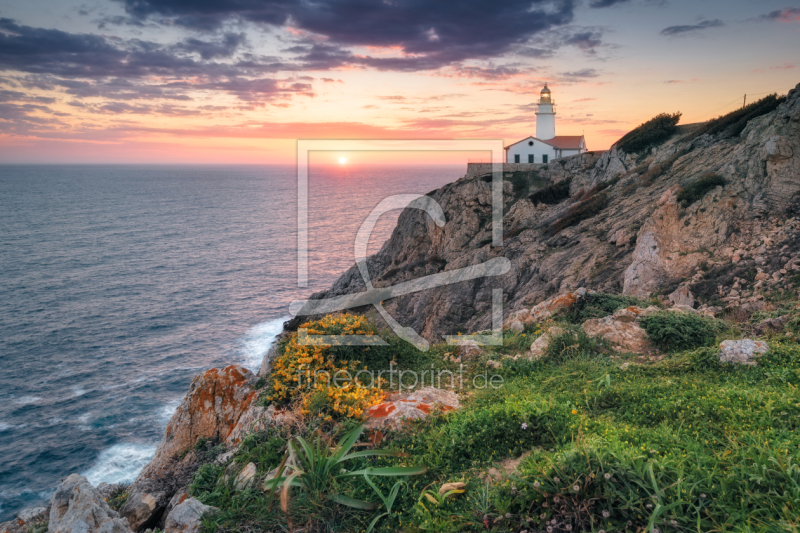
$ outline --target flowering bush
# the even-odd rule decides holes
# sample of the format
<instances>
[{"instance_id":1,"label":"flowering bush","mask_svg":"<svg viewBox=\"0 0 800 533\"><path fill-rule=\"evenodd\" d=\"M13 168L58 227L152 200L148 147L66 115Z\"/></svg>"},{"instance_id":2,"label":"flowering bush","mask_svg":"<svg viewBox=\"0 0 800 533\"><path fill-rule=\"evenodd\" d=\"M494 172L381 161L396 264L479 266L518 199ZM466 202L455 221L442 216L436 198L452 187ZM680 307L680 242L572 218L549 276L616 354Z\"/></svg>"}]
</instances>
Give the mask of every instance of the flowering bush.
<instances>
[{"instance_id":1,"label":"flowering bush","mask_svg":"<svg viewBox=\"0 0 800 533\"><path fill-rule=\"evenodd\" d=\"M301 401L305 413L316 411L349 417L359 417L366 408L379 402L384 397L379 387L362 385L356 378L341 384L334 383L336 376L353 376L358 370L359 361L336 361L329 347L307 338L301 338L298 333L293 333L283 347L281 355L275 360L271 376L270 391L266 398L273 403L287 403L297 399ZM298 329L305 330L305 335L371 335L375 333L366 317L347 314L341 314L302 324Z\"/></svg>"}]
</instances>

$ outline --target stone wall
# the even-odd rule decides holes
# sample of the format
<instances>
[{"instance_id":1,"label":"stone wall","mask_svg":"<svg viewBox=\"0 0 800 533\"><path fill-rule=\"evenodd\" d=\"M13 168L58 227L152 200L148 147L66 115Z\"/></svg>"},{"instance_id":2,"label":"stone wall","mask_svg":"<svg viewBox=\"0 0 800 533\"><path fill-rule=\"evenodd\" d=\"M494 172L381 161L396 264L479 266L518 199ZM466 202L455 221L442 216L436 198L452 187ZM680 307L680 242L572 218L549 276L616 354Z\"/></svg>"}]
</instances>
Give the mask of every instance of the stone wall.
<instances>
[{"instance_id":1,"label":"stone wall","mask_svg":"<svg viewBox=\"0 0 800 533\"><path fill-rule=\"evenodd\" d=\"M468 163L467 173L466 173L465 177L471 177L484 175L492 172L492 163ZM526 171L532 170L543 166L542 164L516 163L503 163L502 168L503 172Z\"/></svg>"}]
</instances>

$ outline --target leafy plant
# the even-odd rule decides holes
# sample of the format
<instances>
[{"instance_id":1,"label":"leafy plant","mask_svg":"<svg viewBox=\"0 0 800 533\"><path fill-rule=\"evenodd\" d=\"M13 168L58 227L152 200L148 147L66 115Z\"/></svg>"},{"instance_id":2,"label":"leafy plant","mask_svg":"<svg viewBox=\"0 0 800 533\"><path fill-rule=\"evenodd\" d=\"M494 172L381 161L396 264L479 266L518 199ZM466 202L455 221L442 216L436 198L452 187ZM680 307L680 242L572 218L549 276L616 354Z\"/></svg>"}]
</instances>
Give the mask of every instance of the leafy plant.
<instances>
[{"instance_id":1,"label":"leafy plant","mask_svg":"<svg viewBox=\"0 0 800 533\"><path fill-rule=\"evenodd\" d=\"M566 314L567 320L575 324L581 324L589 319L596 318L602 318L612 314L618 310L626 308L630 306L646 306L647 302L636 297L601 293L588 294L574 303Z\"/></svg>"},{"instance_id":2,"label":"leafy plant","mask_svg":"<svg viewBox=\"0 0 800 533\"><path fill-rule=\"evenodd\" d=\"M356 476L370 475L375 476L408 476L426 473L426 467L393 467L369 468L348 472L343 467L346 462L356 459L373 456L383 456L402 457L407 455L400 452L385 450L367 450L349 453L364 430L363 423L347 433L333 450L322 444L322 439L318 437L313 445L299 436L288 444L289 459L288 464L292 471L288 476L276 478L275 486L282 486L281 499L281 507L284 512L288 511L290 487L299 487L311 495L327 499L346 506L364 510L371 510L376 508L374 503L353 498L337 491L336 482L341 479Z\"/></svg>"},{"instance_id":3,"label":"leafy plant","mask_svg":"<svg viewBox=\"0 0 800 533\"><path fill-rule=\"evenodd\" d=\"M618 149L628 153L633 153L642 151L650 148L668 139L676 130L681 116L680 112L672 114L662 113L642 124L622 137L616 144Z\"/></svg>"},{"instance_id":4,"label":"leafy plant","mask_svg":"<svg viewBox=\"0 0 800 533\"><path fill-rule=\"evenodd\" d=\"M718 329L716 322L710 318L691 312L662 311L642 318L641 324L650 338L661 348L669 350L686 350L710 345L714 342Z\"/></svg>"},{"instance_id":5,"label":"leafy plant","mask_svg":"<svg viewBox=\"0 0 800 533\"><path fill-rule=\"evenodd\" d=\"M723 177L713 173L706 173L698 179L690 183L683 187L677 197L677 201L685 208L704 197L706 194L718 186L725 186L728 182Z\"/></svg>"}]
</instances>

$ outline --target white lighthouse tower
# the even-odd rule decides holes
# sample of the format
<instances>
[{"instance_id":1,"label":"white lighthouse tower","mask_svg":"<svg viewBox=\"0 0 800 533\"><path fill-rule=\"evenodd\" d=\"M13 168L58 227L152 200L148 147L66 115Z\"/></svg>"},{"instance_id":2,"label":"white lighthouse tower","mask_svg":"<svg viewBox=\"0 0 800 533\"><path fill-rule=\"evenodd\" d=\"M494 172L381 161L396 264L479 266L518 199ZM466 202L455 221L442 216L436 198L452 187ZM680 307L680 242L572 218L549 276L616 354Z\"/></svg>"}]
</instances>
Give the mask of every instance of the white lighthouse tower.
<instances>
[{"instance_id":1,"label":"white lighthouse tower","mask_svg":"<svg viewBox=\"0 0 800 533\"><path fill-rule=\"evenodd\" d=\"M552 101L550 92L546 83L540 94L540 99L538 103L538 109L536 113L536 138L543 140L548 140L555 137L555 116L554 101Z\"/></svg>"}]
</instances>

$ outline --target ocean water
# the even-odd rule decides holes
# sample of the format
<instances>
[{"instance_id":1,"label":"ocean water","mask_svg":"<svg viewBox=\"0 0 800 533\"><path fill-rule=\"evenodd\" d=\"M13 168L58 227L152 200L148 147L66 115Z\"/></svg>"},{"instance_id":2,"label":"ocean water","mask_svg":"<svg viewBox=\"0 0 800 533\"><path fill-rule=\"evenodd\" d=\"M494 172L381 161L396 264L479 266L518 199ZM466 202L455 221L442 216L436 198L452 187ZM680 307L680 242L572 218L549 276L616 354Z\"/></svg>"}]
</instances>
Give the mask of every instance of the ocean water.
<instances>
[{"instance_id":1,"label":"ocean water","mask_svg":"<svg viewBox=\"0 0 800 533\"><path fill-rule=\"evenodd\" d=\"M296 182L294 166L0 166L0 521L11 519L18 510L46 501L62 478L76 471L94 483L132 480L152 455L166 425L194 375L210 367L239 363L255 371L288 314L288 302L325 288L353 262L353 240L362 221L379 201L391 194L425 193L461 177L465 166L314 166L309 171L309 287L296 287ZM373 233L369 253L374 253L392 232L398 211L384 215Z\"/></svg>"}]
</instances>

